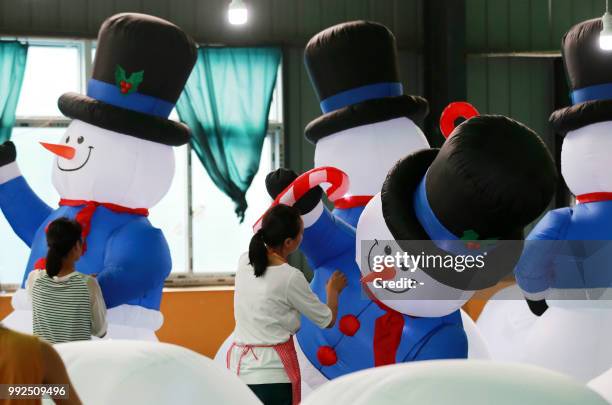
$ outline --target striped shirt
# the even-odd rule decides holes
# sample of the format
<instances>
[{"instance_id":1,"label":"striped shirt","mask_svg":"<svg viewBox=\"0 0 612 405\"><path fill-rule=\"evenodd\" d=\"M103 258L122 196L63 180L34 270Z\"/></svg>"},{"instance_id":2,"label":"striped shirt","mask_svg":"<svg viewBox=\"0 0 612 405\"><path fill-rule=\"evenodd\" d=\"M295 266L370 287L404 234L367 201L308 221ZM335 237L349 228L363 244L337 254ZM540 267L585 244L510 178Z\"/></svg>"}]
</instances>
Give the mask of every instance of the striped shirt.
<instances>
[{"instance_id":1,"label":"striped shirt","mask_svg":"<svg viewBox=\"0 0 612 405\"><path fill-rule=\"evenodd\" d=\"M75 272L63 277L56 277L50 278L45 271L32 271L28 278L27 287L32 300L33 318L33 334L52 344L75 341L90 340L92 335L99 336L104 336L106 332L106 309L98 283L94 278Z\"/></svg>"}]
</instances>

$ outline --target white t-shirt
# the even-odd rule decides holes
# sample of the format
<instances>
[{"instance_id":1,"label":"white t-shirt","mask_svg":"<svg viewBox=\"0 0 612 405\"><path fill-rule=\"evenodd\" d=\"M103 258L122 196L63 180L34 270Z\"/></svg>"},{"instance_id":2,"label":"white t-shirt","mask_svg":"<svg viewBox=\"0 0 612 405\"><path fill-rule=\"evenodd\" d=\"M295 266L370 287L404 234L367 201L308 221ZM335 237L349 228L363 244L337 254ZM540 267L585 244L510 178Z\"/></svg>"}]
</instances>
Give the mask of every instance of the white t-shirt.
<instances>
[{"instance_id":1,"label":"white t-shirt","mask_svg":"<svg viewBox=\"0 0 612 405\"><path fill-rule=\"evenodd\" d=\"M255 277L253 268L249 263L248 254L244 253L240 258L235 280L234 311L236 323L234 337L236 344L263 345L272 345L285 342L300 328L300 313L322 328L328 327L332 319L332 313L328 306L320 301L312 291L302 272L288 264L269 266L263 276ZM289 379L274 348L255 348L243 357L240 367L240 378L247 384L289 383ZM231 354L230 368L236 373L238 364L243 348L235 346Z\"/></svg>"}]
</instances>

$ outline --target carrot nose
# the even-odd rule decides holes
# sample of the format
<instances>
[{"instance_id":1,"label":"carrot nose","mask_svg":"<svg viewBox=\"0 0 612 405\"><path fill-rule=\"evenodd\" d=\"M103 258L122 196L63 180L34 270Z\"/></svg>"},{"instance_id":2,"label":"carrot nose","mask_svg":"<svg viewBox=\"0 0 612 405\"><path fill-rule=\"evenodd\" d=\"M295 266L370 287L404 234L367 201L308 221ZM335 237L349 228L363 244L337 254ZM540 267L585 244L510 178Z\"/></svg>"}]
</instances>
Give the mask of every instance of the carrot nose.
<instances>
[{"instance_id":1,"label":"carrot nose","mask_svg":"<svg viewBox=\"0 0 612 405\"><path fill-rule=\"evenodd\" d=\"M56 155L70 160L74 158L76 152L75 148L69 146L53 144L46 143L40 142L43 147Z\"/></svg>"},{"instance_id":2,"label":"carrot nose","mask_svg":"<svg viewBox=\"0 0 612 405\"><path fill-rule=\"evenodd\" d=\"M395 278L396 272L395 267L385 267L382 271L378 272L372 272L361 278L361 283L370 283L374 281L374 279L379 278L382 280L391 280Z\"/></svg>"}]
</instances>

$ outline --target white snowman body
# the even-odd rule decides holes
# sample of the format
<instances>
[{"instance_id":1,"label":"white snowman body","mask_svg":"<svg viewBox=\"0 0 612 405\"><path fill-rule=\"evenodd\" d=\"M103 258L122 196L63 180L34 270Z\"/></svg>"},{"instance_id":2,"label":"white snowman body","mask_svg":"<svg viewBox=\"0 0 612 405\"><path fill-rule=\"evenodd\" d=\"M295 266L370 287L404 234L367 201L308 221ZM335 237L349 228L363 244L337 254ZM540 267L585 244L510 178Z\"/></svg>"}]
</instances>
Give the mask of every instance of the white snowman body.
<instances>
[{"instance_id":1,"label":"white snowman body","mask_svg":"<svg viewBox=\"0 0 612 405\"><path fill-rule=\"evenodd\" d=\"M570 191L577 196L597 192L612 192L612 160L610 156L612 149L612 121L605 121L588 125L568 132L563 141L561 156L561 169L562 175Z\"/></svg>"},{"instance_id":2,"label":"white snowman body","mask_svg":"<svg viewBox=\"0 0 612 405\"><path fill-rule=\"evenodd\" d=\"M348 196L372 196L379 192L389 170L400 159L413 152L430 147L424 134L418 126L410 119L406 117L400 117L389 120L360 126L338 132L318 140L315 148L314 167L333 166L347 173L350 181Z\"/></svg>"}]
</instances>

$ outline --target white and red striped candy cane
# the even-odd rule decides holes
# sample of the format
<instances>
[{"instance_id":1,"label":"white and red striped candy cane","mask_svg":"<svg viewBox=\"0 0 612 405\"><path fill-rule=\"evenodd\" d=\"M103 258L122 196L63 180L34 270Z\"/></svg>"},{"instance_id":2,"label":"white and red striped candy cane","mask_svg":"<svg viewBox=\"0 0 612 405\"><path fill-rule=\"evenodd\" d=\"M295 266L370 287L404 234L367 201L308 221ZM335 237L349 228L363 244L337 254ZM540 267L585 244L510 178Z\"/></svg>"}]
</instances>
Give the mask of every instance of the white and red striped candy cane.
<instances>
[{"instance_id":1,"label":"white and red striped candy cane","mask_svg":"<svg viewBox=\"0 0 612 405\"><path fill-rule=\"evenodd\" d=\"M311 169L298 177L277 196L268 209L258 220L253 227L253 231L256 232L261 228L263 218L268 211L276 205L281 204L292 206L309 191L322 184L327 183L331 185L326 191L326 195L331 202L335 202L344 196L348 190L349 186L349 182L348 175L340 169L328 166Z\"/></svg>"}]
</instances>

